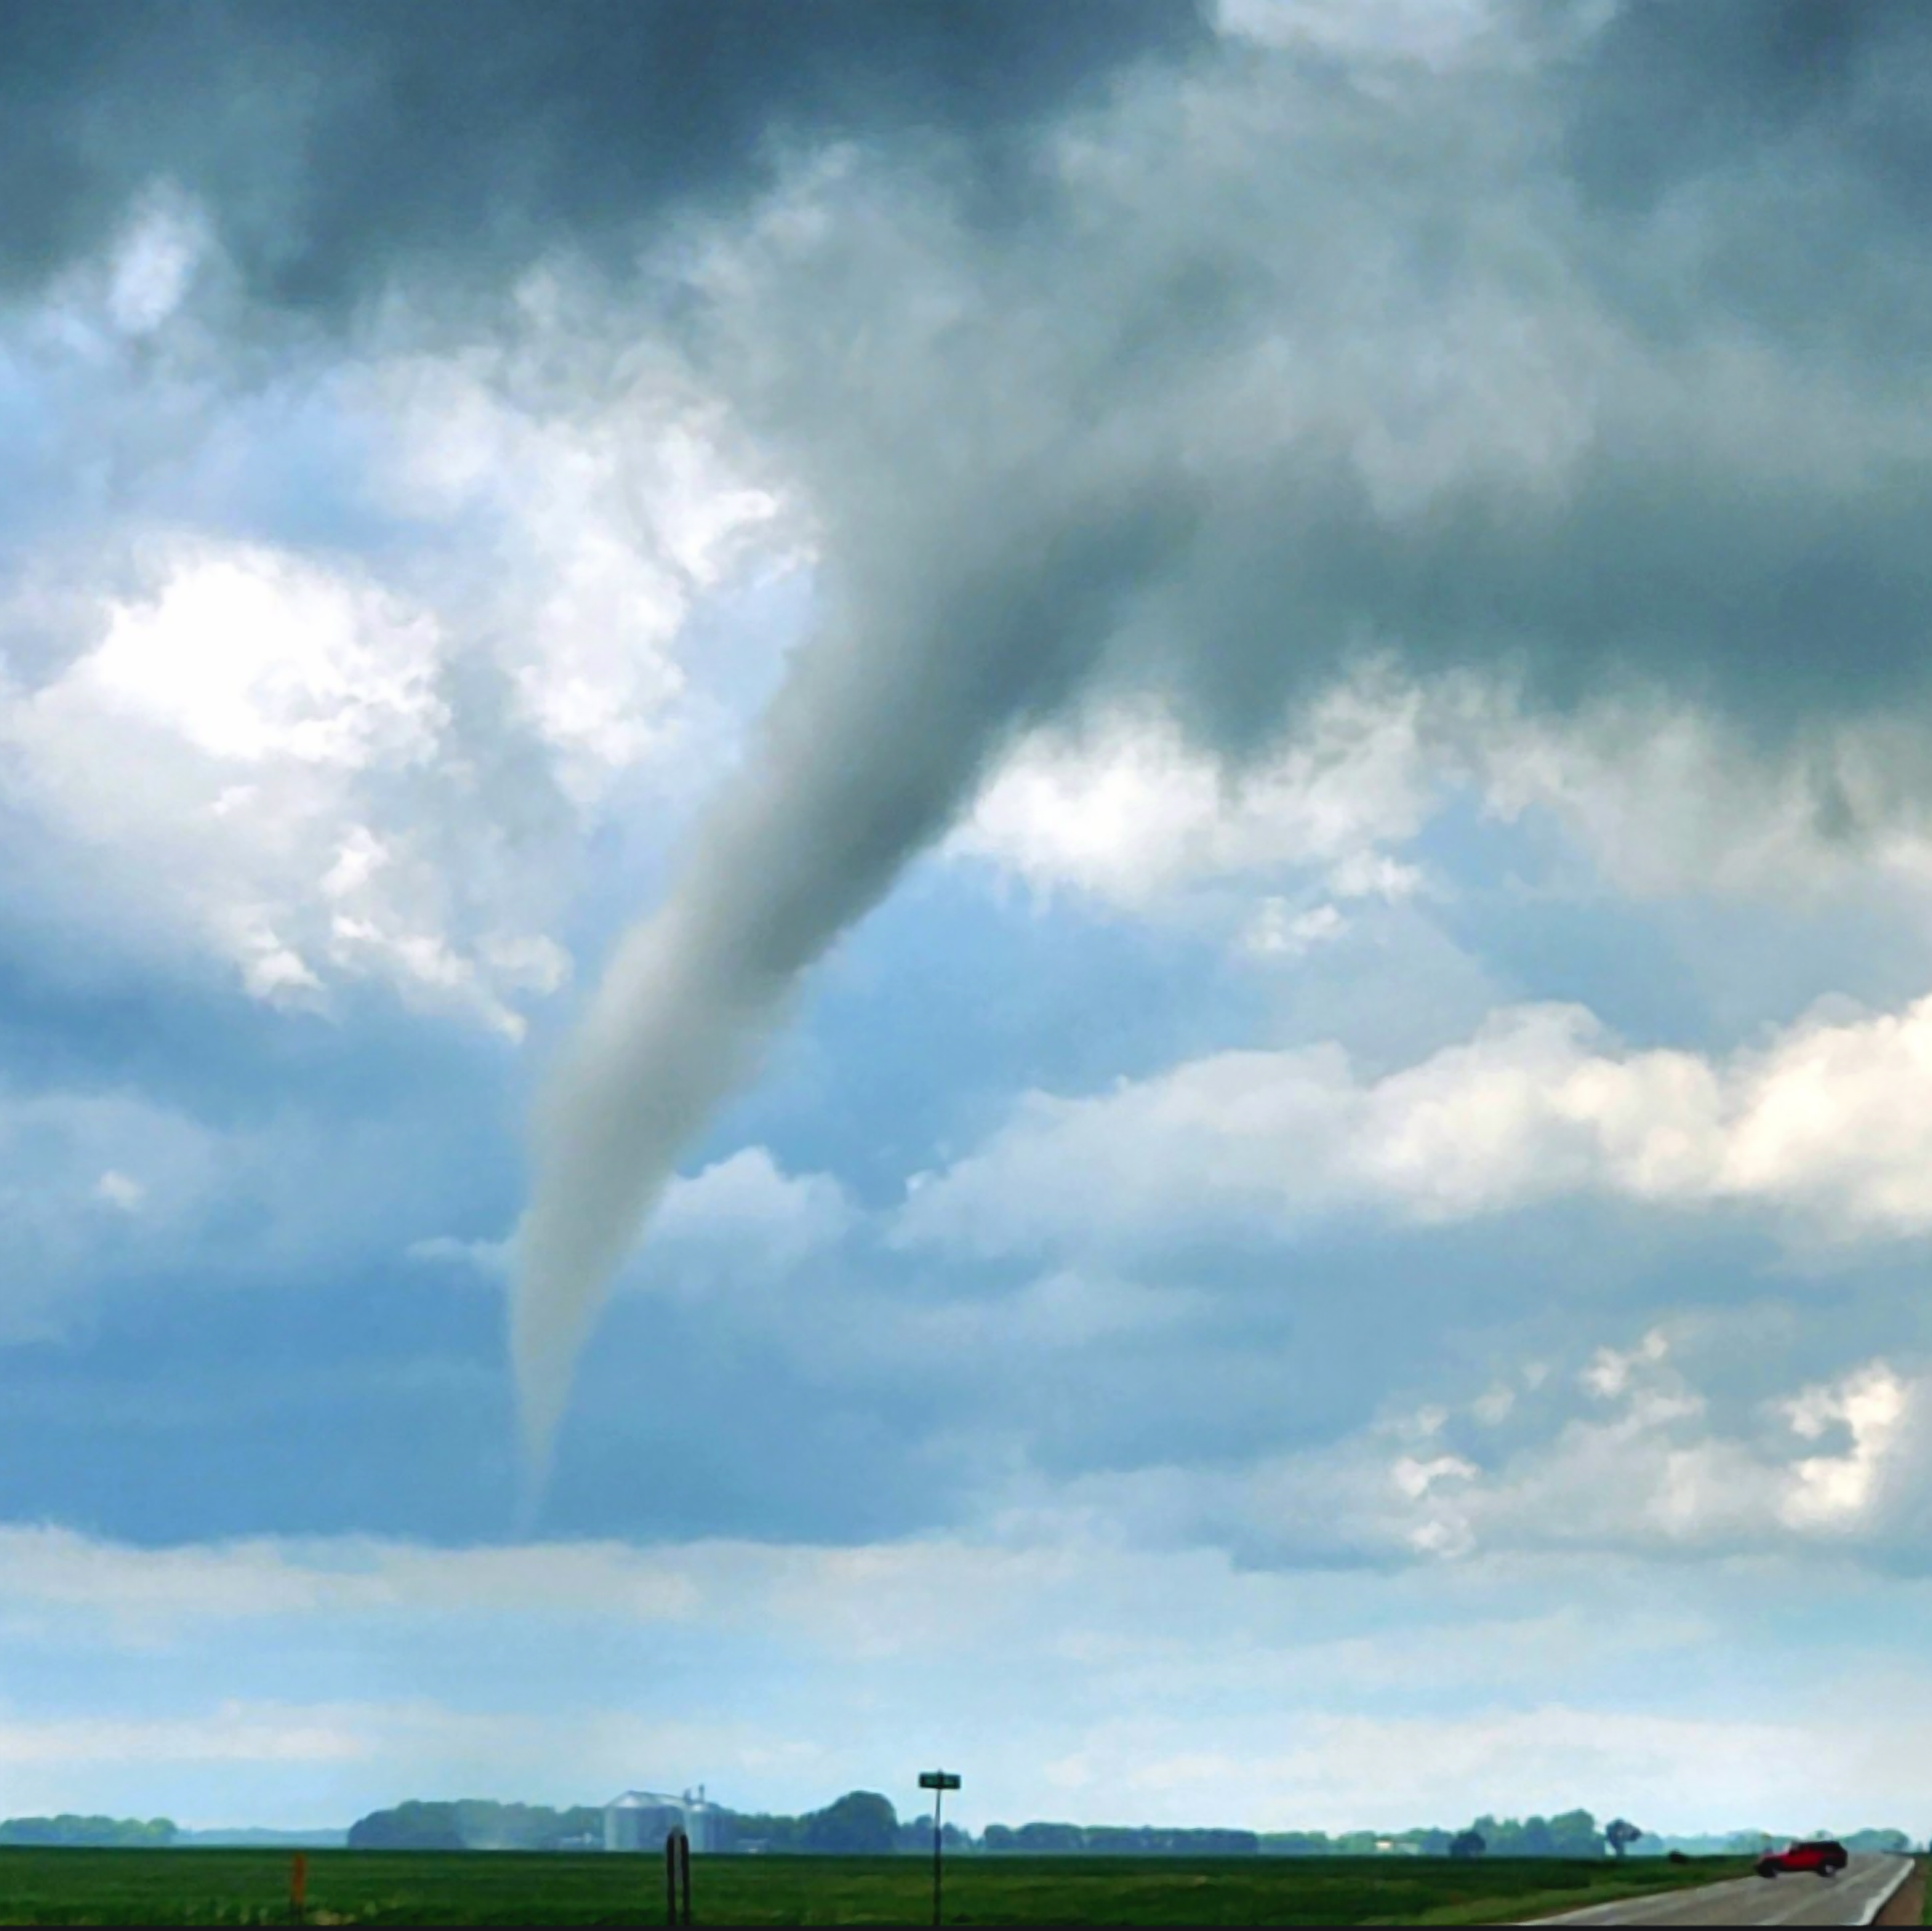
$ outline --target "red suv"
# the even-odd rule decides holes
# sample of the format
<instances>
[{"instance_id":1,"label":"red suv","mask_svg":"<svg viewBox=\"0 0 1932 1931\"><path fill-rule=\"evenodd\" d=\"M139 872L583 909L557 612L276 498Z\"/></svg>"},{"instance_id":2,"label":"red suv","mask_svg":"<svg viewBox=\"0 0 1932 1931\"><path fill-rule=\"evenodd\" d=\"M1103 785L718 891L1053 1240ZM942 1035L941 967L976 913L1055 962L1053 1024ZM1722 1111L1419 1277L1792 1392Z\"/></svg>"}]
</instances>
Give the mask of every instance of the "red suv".
<instances>
[{"instance_id":1,"label":"red suv","mask_svg":"<svg viewBox=\"0 0 1932 1931\"><path fill-rule=\"evenodd\" d=\"M1773 1878L1786 1873L1814 1872L1823 1877L1835 1876L1850 1861L1846 1847L1835 1840L1818 1840L1794 1842L1782 1852L1765 1854L1756 1867L1760 1877Z\"/></svg>"}]
</instances>

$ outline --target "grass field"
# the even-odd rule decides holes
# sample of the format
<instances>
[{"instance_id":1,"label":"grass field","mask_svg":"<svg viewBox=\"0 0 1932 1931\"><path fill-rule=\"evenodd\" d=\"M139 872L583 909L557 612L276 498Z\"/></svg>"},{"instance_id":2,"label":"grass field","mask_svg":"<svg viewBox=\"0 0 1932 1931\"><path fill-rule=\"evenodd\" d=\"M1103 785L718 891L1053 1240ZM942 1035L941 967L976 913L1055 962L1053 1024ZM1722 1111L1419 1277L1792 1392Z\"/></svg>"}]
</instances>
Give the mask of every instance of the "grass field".
<instances>
[{"instance_id":1,"label":"grass field","mask_svg":"<svg viewBox=\"0 0 1932 1931\"><path fill-rule=\"evenodd\" d=\"M957 1858L946 1868L946 1921L979 1924L1454 1925L1506 1921L1671 1885L1742 1874L1748 1861L1714 1858L1682 1867L1648 1859L1622 1865L1552 1861L1262 1858L1208 1861L1005 1858ZM308 1921L316 1924L651 1924L664 1923L663 1865L656 1858L321 1851L308 1853ZM280 1852L168 1850L87 1851L0 1849L0 1923L9 1924L260 1924L289 1923L289 1855ZM922 1860L742 1858L694 1861L693 1920L725 1925L929 1924L930 1867Z\"/></svg>"}]
</instances>

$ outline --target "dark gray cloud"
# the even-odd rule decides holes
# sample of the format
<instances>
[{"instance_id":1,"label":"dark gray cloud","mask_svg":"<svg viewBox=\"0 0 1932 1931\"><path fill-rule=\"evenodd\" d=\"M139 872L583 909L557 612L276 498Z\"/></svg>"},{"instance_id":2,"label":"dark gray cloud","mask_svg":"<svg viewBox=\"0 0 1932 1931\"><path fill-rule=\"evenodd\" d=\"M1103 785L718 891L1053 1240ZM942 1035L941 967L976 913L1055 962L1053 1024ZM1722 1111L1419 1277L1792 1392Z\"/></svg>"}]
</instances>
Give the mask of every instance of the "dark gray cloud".
<instances>
[{"instance_id":1,"label":"dark gray cloud","mask_svg":"<svg viewBox=\"0 0 1932 1931\"><path fill-rule=\"evenodd\" d=\"M850 0L788 5L777 0L583 0L551 7L512 0L434 0L399 7L376 0L102 1L78 12L14 3L0 8L0 277L32 283L104 239L146 183L165 175L205 202L250 283L274 301L330 310L372 292L396 270L455 277L474 289L549 247L632 239L681 208L715 206L764 184L777 154L799 141L945 137L971 152L990 213L1023 187L1014 136L1128 59L1183 50L1205 31L1187 0L987 0L965 8L929 0L876 7Z\"/></svg>"},{"instance_id":2,"label":"dark gray cloud","mask_svg":"<svg viewBox=\"0 0 1932 1931\"><path fill-rule=\"evenodd\" d=\"M1660 685L1734 714L1772 739L1925 695L1932 559L1916 535L1932 520L1932 468L1916 460L1833 483L1734 467L1658 421L1595 424L1594 446L1562 498L1539 506L1513 502L1486 477L1459 478L1422 515L1393 520L1379 512L1348 458L1311 462L1300 451L1258 492L1226 500L1162 613L1117 662L1131 678L1156 677L1175 692L1206 739L1240 754L1271 742L1287 706L1328 676L1352 639L1386 639L1423 674L1452 664L1520 671L1532 702L1569 709L1593 694Z\"/></svg>"},{"instance_id":3,"label":"dark gray cloud","mask_svg":"<svg viewBox=\"0 0 1932 1931\"><path fill-rule=\"evenodd\" d=\"M30 5L0 8L1 276L35 278L107 235L143 184L165 175L204 202L250 285L279 301L332 309L400 277L420 293L488 291L545 249L644 245L677 216L746 205L801 148L845 138L916 169L947 149L942 226L970 248L998 236L947 292L987 303L981 325L1017 339L1011 314L1084 338L1054 370L1062 421L1112 421L1172 445L1174 421L1150 422L1150 391L1204 387L1276 328L1305 364L1414 358L1439 303L1446 357L1478 358L1453 331L1459 297L1488 283L1534 322L1520 360L1540 365L1540 409L1571 384L1590 443L1559 503L1531 506L1472 449L1420 514L1392 517L1364 478L1348 412L1284 439L1273 459L1219 468L1203 545L1157 625L1116 661L1158 666L1211 736L1234 748L1262 735L1345 635L1371 630L1431 656L1520 660L1546 697L1565 702L1610 675L1666 677L1778 721L1888 702L1919 685L1928 568L1914 536L1931 507L1922 451L1877 447L1873 421L1916 395L1932 279L1923 226L1932 24L1910 4L1633 6L1588 28L1582 7L1502 10L1534 73L1403 72L1404 129L1362 89L1364 66L1312 47L1210 60L1204 9L1182 4L823 4L451 5L100 2L84 31ZM862 439L826 424L849 403L850 337L919 294L926 265L904 246L893 259L828 253L838 285L773 286L801 337L784 394L760 398L822 511L865 517L870 490L827 477ZM1176 112L1156 131L1172 164L1090 195L1046 143L1143 57L1160 58L1179 99L1192 76L1265 60L1298 104L1301 138L1270 127L1217 163L1211 133ZM927 339L916 394L886 355L875 374L890 408L860 399L874 471L886 428L1028 394L1027 373ZM1779 351L1724 406L1757 412L1794 457L1784 469L1741 461L1679 400L1712 379L1711 346L1756 339ZM1430 397L1364 396L1395 439L1426 430ZM1562 310L1617 335L1627 370L1564 361L1592 346ZM1465 439L1509 441L1525 399L1502 391ZM1860 457L1832 472L1802 447L1834 438ZM1500 211L1521 241L1514 262L1485 244ZM1149 205L1166 172L1180 210ZM1645 388L1618 382L1647 353ZM1370 274L1379 312L1356 310Z\"/></svg>"},{"instance_id":4,"label":"dark gray cloud","mask_svg":"<svg viewBox=\"0 0 1932 1931\"><path fill-rule=\"evenodd\" d=\"M691 274L690 352L810 502L823 531L832 618L775 711L764 758L726 799L658 921L626 946L548 1120L515 1335L535 1442L546 1438L601 1285L692 1134L750 1063L796 978L949 820L1011 733L1057 707L1152 686L1231 758L1267 744L1292 706L1363 645L1391 646L1424 673L1473 665L1519 669L1538 703L1659 682L1780 736L1923 701L1932 575L1919 535L1932 514L1932 448L1916 425L1922 368L1911 341L1879 327L1901 286L1932 289L1932 258L1855 141L1833 142L1843 104L1778 106L1792 55L1752 53L1742 25L1735 139L1653 120L1654 140L1678 160L1617 195L1616 127L1639 126L1654 48L1527 11L1434 64L1390 47L1245 49L1133 79L1106 106L1068 113L1039 143L1042 189L1018 223L990 232L946 173L878 160L786 183L774 217L728 236ZM1885 257L1870 279L1845 272L1841 224L1855 216ZM1781 221L1794 202L1836 217Z\"/></svg>"},{"instance_id":5,"label":"dark gray cloud","mask_svg":"<svg viewBox=\"0 0 1932 1931\"><path fill-rule=\"evenodd\" d=\"M820 537L826 620L657 923L624 950L544 1136L518 1337L537 1436L554 1424L571 1354L635 1221L786 1008L796 980L949 823L1016 730L1079 702L1154 687L1229 757L1252 751L1358 645L1390 646L1422 670L1516 665L1543 702L1658 681L1780 735L1922 702L1931 593L1932 446L1918 424L1932 263L1917 211L1921 88L1932 26L1917 9L1634 6L1592 27L1577 9L1499 9L1496 34L1424 61L1359 34L1348 47L1208 43L1198 12L1181 5L452 7L100 6L82 35L25 6L0 12L0 68L23 92L0 122L0 254L17 286L105 238L145 183L165 176L202 203L248 285L273 302L334 314L393 282L463 307L544 251L656 250L663 304L623 304L598 323L623 342L674 314L698 386L721 399ZM815 172L801 157L848 139L849 166Z\"/></svg>"},{"instance_id":6,"label":"dark gray cloud","mask_svg":"<svg viewBox=\"0 0 1932 1931\"><path fill-rule=\"evenodd\" d=\"M1630 323L1661 343L1681 341L1719 314L1762 337L1814 355L1918 371L1932 347L1924 234L1932 202L1932 24L1919 9L1885 0L1826 7L1720 0L1709 7L1628 7L1618 10L1565 79L1560 162L1591 225L1590 274Z\"/></svg>"},{"instance_id":7,"label":"dark gray cloud","mask_svg":"<svg viewBox=\"0 0 1932 1931\"><path fill-rule=\"evenodd\" d=\"M1606 208L1654 213L1669 195L1700 178L1728 171L1761 170L1767 154L1828 145L1834 170L1848 168L1873 189L1911 208L1923 204L1932 157L1932 126L1924 113L1924 88L1932 73L1932 42L1921 11L1906 0L1856 0L1823 7L1799 0L1714 0L1697 7L1624 6L1598 33L1576 71L1576 89L1569 117L1568 157L1576 179L1595 204Z\"/></svg>"}]
</instances>

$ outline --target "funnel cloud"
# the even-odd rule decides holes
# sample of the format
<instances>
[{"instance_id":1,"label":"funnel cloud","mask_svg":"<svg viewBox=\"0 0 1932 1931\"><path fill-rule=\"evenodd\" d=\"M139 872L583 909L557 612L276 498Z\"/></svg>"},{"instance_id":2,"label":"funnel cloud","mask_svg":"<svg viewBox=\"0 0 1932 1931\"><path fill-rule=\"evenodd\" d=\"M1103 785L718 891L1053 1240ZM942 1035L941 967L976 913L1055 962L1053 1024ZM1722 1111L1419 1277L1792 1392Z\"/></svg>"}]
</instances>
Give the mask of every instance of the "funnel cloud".
<instances>
[{"instance_id":1,"label":"funnel cloud","mask_svg":"<svg viewBox=\"0 0 1932 1931\"><path fill-rule=\"evenodd\" d=\"M1766 265L1749 293L1692 314L1669 309L1688 280L1738 273L1670 222L1672 193L1734 205L1740 223L1772 219L1780 168L1804 169L1819 126L1850 114L1842 94L1805 103L1768 149L1694 148L1648 166L1644 196L1612 195L1624 98L1658 55L1641 14L1594 34L1583 15L1498 8L1466 41L1418 60L1399 46L1355 50L1366 91L1342 99L1319 47L1259 42L1122 70L1110 94L1028 135L1021 196L989 223L984 187L947 149L838 148L789 175L757 216L680 259L675 325L700 379L775 463L821 535L826 619L660 911L625 941L541 1109L512 1326L529 1465L546 1467L578 1356L608 1286L685 1147L754 1064L808 968L968 805L990 763L1030 724L1148 694L1230 767L1261 754L1310 691L1364 649L1392 653L1419 676L1472 669L1516 677L1530 706L1573 712L1603 692L1664 687L1784 743L1922 697L1932 453L1900 407L1918 377L1909 342L1844 362ZM1894 188L1850 139L1836 151L1834 188L1891 221Z\"/></svg>"},{"instance_id":2,"label":"funnel cloud","mask_svg":"<svg viewBox=\"0 0 1932 1931\"><path fill-rule=\"evenodd\" d=\"M946 829L1011 731L1061 703L1088 671L1133 592L1175 548L1191 520L1184 484L1144 482L1126 499L1076 500L1034 532L1015 530L964 570L932 556L929 578L874 586L863 622L823 637L777 702L742 784L725 798L703 831L667 904L622 941L539 1115L535 1191L520 1237L511 1326L528 1477L540 1492L576 1362L613 1275L673 1174L675 1159L748 1072L792 1000L800 975L887 892L908 860Z\"/></svg>"}]
</instances>

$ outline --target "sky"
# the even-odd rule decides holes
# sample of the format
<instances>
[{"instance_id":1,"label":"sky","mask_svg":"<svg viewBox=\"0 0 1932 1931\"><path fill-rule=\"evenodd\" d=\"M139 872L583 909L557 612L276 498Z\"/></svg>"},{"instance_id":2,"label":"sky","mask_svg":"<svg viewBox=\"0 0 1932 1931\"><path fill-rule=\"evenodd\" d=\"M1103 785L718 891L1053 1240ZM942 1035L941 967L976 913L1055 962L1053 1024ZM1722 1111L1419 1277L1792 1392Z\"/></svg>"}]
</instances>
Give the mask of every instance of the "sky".
<instances>
[{"instance_id":1,"label":"sky","mask_svg":"<svg viewBox=\"0 0 1932 1931\"><path fill-rule=\"evenodd\" d=\"M1926 411L1932 21L1909 4L1471 0L903 0L900 5L98 0L0 13L0 1813L170 1814L184 1825L334 1825L410 1796L576 1803L698 1783L734 1808L801 1810L865 1787L916 1813L921 1768L960 1771L959 1818L1348 1829L1586 1807L1657 1829L1926 1828L1932 1787L1932 1324L1922 1291L1932 1228L1932 418Z\"/></svg>"}]
</instances>

